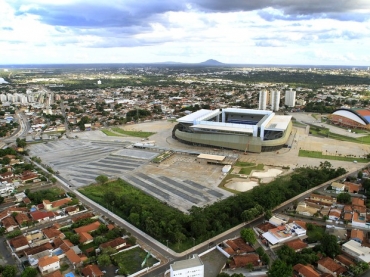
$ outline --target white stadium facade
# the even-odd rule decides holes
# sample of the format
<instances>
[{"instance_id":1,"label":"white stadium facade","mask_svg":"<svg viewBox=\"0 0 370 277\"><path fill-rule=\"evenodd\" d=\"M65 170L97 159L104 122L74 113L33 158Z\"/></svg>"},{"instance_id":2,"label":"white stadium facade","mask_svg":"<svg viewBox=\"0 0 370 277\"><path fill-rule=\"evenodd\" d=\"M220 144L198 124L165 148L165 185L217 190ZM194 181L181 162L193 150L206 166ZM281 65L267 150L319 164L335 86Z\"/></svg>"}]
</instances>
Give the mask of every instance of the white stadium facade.
<instances>
[{"instance_id":1,"label":"white stadium facade","mask_svg":"<svg viewBox=\"0 0 370 277\"><path fill-rule=\"evenodd\" d=\"M174 128L172 134L173 138L188 144L203 146L208 146L227 149L239 150L249 152L255 152L274 151L286 146L292 130L291 116L283 115L276 115L274 112L265 110L239 109L233 108L210 110L202 109L178 119L177 120L178 124Z\"/></svg>"}]
</instances>

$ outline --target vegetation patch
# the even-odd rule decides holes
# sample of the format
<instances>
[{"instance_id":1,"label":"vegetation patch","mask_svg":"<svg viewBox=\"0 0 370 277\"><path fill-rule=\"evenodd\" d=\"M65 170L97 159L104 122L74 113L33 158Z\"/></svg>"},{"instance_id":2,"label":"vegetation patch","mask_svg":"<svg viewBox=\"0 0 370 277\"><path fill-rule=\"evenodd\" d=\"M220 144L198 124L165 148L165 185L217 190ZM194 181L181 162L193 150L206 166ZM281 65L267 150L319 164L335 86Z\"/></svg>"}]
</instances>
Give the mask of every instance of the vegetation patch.
<instances>
[{"instance_id":1,"label":"vegetation patch","mask_svg":"<svg viewBox=\"0 0 370 277\"><path fill-rule=\"evenodd\" d=\"M153 159L152 160L153 163L160 163L165 160L172 156L175 153L171 150L167 151L164 151L166 152L160 154Z\"/></svg>"},{"instance_id":2,"label":"vegetation patch","mask_svg":"<svg viewBox=\"0 0 370 277\"><path fill-rule=\"evenodd\" d=\"M112 256L112 259L119 267L120 272L123 272L128 275L132 274L141 270L146 267L150 267L154 265L154 264L158 262L158 260L153 257L139 247L138 247L125 251L123 251ZM141 266L143 263L143 267Z\"/></svg>"},{"instance_id":3,"label":"vegetation patch","mask_svg":"<svg viewBox=\"0 0 370 277\"><path fill-rule=\"evenodd\" d=\"M122 135L118 134L106 129L102 129L104 130L101 130L105 135L110 136L120 136Z\"/></svg>"},{"instance_id":4,"label":"vegetation patch","mask_svg":"<svg viewBox=\"0 0 370 277\"><path fill-rule=\"evenodd\" d=\"M247 168L249 167L244 167L238 172L241 174L246 175L250 175L253 169L254 170L262 170L264 169L264 165L262 164L258 164L257 166L251 167Z\"/></svg>"},{"instance_id":5,"label":"vegetation patch","mask_svg":"<svg viewBox=\"0 0 370 277\"><path fill-rule=\"evenodd\" d=\"M356 161L362 163L368 163L369 161L369 159L352 156L345 156L337 155L339 156L325 155L321 153L323 152L315 151L299 150L299 156L302 157L316 158L320 159L329 160L334 160L351 162Z\"/></svg>"},{"instance_id":6,"label":"vegetation patch","mask_svg":"<svg viewBox=\"0 0 370 277\"><path fill-rule=\"evenodd\" d=\"M136 137L145 138L146 138L156 133L153 132L150 132L134 131L123 130L123 129L116 127L112 127L111 129L115 132L123 135Z\"/></svg>"}]
</instances>

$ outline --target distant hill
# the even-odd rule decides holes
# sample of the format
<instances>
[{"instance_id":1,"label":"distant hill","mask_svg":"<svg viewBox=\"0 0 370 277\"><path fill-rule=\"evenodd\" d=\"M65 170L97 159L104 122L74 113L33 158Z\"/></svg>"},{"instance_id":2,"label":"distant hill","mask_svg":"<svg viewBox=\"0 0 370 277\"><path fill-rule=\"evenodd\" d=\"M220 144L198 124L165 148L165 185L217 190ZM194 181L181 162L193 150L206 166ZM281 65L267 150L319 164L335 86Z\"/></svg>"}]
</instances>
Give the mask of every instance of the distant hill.
<instances>
[{"instance_id":1,"label":"distant hill","mask_svg":"<svg viewBox=\"0 0 370 277\"><path fill-rule=\"evenodd\" d=\"M218 61L213 59L209 59L209 60L199 63L199 65L208 65L213 66L224 65L224 64Z\"/></svg>"}]
</instances>

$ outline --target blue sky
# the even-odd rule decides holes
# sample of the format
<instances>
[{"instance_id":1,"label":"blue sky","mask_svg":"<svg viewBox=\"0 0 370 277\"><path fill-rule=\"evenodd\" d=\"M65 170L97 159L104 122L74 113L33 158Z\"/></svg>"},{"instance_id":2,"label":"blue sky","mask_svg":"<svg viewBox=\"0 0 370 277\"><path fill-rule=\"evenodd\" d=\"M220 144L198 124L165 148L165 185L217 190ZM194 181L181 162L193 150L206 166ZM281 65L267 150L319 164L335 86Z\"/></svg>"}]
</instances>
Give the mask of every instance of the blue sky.
<instances>
[{"instance_id":1,"label":"blue sky","mask_svg":"<svg viewBox=\"0 0 370 277\"><path fill-rule=\"evenodd\" d=\"M193 63L214 59L226 63L259 64L353 65L370 66L370 0L187 0L49 0L0 0L0 64L65 63L146 63L171 61Z\"/></svg>"}]
</instances>

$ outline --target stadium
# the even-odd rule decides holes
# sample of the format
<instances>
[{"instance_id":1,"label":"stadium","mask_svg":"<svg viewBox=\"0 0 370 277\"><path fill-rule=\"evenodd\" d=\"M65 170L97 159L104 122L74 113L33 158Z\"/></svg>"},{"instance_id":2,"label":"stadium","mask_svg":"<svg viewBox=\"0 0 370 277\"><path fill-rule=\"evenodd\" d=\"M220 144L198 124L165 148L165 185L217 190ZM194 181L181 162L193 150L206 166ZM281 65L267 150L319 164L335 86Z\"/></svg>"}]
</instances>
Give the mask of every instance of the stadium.
<instances>
[{"instance_id":1,"label":"stadium","mask_svg":"<svg viewBox=\"0 0 370 277\"><path fill-rule=\"evenodd\" d=\"M273 111L244 109L229 108L225 109L208 110L202 109L178 119L177 120L178 124L174 128L172 132L173 138L188 144L202 146L208 146L226 149L241 150L241 151L258 153L268 151L274 151L286 146L292 130L291 116L281 115L276 115Z\"/></svg>"},{"instance_id":2,"label":"stadium","mask_svg":"<svg viewBox=\"0 0 370 277\"><path fill-rule=\"evenodd\" d=\"M341 108L334 111L334 113L329 116L328 117L329 122L335 125L337 125L343 127L354 129L363 129L370 130L370 110L364 109L351 109Z\"/></svg>"}]
</instances>

